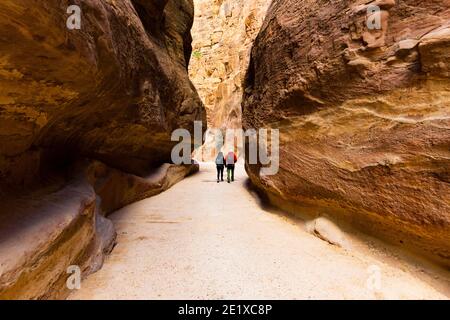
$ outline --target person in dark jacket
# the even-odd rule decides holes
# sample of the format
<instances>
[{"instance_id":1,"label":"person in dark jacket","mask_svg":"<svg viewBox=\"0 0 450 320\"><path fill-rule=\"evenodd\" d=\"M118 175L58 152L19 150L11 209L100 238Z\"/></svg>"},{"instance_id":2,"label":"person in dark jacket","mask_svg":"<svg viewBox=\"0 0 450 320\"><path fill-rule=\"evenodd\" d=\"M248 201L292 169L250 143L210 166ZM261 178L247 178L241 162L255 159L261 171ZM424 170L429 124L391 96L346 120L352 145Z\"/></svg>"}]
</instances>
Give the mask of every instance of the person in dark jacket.
<instances>
[{"instance_id":1,"label":"person in dark jacket","mask_svg":"<svg viewBox=\"0 0 450 320\"><path fill-rule=\"evenodd\" d=\"M216 162L217 174L217 182L218 184L221 180L222 182L224 181L223 174L224 174L225 160L224 156L222 152L219 152L219 153L216 158Z\"/></svg>"},{"instance_id":2,"label":"person in dark jacket","mask_svg":"<svg viewBox=\"0 0 450 320\"><path fill-rule=\"evenodd\" d=\"M234 181L234 176L235 164L237 161L237 157L235 153L231 151L227 154L227 155L225 159L227 168L227 182L229 183L232 181Z\"/></svg>"}]
</instances>

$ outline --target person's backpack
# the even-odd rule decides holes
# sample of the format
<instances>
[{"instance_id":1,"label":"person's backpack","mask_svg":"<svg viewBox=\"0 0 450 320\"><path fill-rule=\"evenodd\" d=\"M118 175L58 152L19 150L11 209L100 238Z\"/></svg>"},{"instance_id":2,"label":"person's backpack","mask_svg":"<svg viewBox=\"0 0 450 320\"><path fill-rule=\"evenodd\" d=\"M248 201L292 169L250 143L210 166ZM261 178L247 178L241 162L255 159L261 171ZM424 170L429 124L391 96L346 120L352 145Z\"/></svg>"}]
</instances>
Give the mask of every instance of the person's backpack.
<instances>
[{"instance_id":1,"label":"person's backpack","mask_svg":"<svg viewBox=\"0 0 450 320\"><path fill-rule=\"evenodd\" d=\"M215 161L216 165L224 165L224 158L222 153L219 153L218 156L217 156Z\"/></svg>"},{"instance_id":2,"label":"person's backpack","mask_svg":"<svg viewBox=\"0 0 450 320\"><path fill-rule=\"evenodd\" d=\"M235 164L235 156L233 152L229 152L227 155L226 162L227 165Z\"/></svg>"}]
</instances>

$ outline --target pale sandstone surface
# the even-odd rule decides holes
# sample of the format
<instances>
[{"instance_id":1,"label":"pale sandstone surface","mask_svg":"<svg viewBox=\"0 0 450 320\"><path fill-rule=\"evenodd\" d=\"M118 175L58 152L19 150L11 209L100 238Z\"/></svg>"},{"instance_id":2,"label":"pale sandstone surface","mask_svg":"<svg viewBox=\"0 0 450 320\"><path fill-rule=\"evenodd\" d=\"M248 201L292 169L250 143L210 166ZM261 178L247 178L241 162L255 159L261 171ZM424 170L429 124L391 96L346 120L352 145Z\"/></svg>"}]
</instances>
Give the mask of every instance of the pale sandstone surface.
<instances>
[{"instance_id":1,"label":"pale sandstone surface","mask_svg":"<svg viewBox=\"0 0 450 320\"><path fill-rule=\"evenodd\" d=\"M280 129L280 172L273 176L259 176L259 166L247 166L250 179L277 204L295 213L306 213L313 217L325 215L331 217L339 224L353 226L377 236L387 239L401 247L415 251L446 265L450 265L450 86L448 63L450 59L450 1L315 1L275 0L272 5L254 45L247 77L243 107L243 128L271 127ZM367 8L371 3L381 6L382 30L369 31L365 25Z\"/></svg>"},{"instance_id":2,"label":"pale sandstone surface","mask_svg":"<svg viewBox=\"0 0 450 320\"><path fill-rule=\"evenodd\" d=\"M294 220L285 215L261 205L259 198L248 190L248 180L242 164L237 167L236 182L217 184L215 180L215 168L213 164L200 164L200 172L185 179L169 190L154 197L135 203L116 212L109 216L117 229L118 243L100 271L88 277L82 284L81 290L73 292L69 299L448 299L450 295L450 280L448 273L436 272L392 255L393 250L381 247L377 243L359 244L350 234L341 234L352 246L351 251L332 245L310 234L302 221ZM379 271L380 286L371 286L371 276L374 271Z\"/></svg>"},{"instance_id":3,"label":"pale sandstone surface","mask_svg":"<svg viewBox=\"0 0 450 320\"><path fill-rule=\"evenodd\" d=\"M193 54L189 68L189 74L207 110L208 125L209 129L241 129L241 103L243 91L242 85L248 65L251 46L260 28L271 0L254 0L250 1L238 0L195 0L195 17L192 30L193 40ZM195 152L195 157L201 160L213 160L217 152L215 141L215 133L211 131L207 134L204 146ZM225 147L226 151L241 142L231 137Z\"/></svg>"}]
</instances>

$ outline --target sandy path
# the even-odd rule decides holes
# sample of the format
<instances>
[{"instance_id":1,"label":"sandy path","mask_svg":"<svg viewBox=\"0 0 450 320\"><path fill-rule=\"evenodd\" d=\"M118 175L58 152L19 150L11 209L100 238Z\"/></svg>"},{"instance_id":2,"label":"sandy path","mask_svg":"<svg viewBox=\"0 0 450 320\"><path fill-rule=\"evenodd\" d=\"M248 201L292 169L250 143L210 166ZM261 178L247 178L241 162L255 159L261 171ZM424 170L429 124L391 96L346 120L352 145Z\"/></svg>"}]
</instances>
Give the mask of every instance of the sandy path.
<instances>
[{"instance_id":1,"label":"sandy path","mask_svg":"<svg viewBox=\"0 0 450 320\"><path fill-rule=\"evenodd\" d=\"M329 244L306 232L298 222L262 209L257 198L246 190L245 183L247 178L243 169L239 168L236 182L232 184L223 183L217 184L214 179L214 166L202 165L201 172L186 179L162 194L126 207L111 216L118 230L118 244L100 271L83 281L81 290L73 293L71 299L314 299L333 299L448 298L442 289L425 280L402 263L388 263L378 254L362 250L347 251ZM380 290L372 290L366 285L373 265L380 267Z\"/></svg>"}]
</instances>

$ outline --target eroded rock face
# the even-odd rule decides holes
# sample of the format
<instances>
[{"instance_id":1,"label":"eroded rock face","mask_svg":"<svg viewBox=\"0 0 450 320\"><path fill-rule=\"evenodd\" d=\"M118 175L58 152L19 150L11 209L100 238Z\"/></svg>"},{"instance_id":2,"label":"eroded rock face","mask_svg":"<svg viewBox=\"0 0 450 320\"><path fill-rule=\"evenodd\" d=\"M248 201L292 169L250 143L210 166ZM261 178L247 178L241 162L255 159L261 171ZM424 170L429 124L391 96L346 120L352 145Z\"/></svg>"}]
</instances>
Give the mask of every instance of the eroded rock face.
<instances>
[{"instance_id":1,"label":"eroded rock face","mask_svg":"<svg viewBox=\"0 0 450 320\"><path fill-rule=\"evenodd\" d=\"M81 171L85 172L86 177L102 200L101 203L101 211L105 216L130 204L150 197L158 194L168 189L189 175L198 172L199 168L199 164L185 165L164 164L145 177L135 176L109 167L100 162L96 161L86 165Z\"/></svg>"},{"instance_id":2,"label":"eroded rock face","mask_svg":"<svg viewBox=\"0 0 450 320\"><path fill-rule=\"evenodd\" d=\"M318 216L323 213L356 226L372 234L378 235L444 263L450 266L450 76L448 66L450 59L450 1L351 1L275 0L255 43L247 76L243 109L243 129L267 127L280 128L280 171L276 176L259 176L259 166L247 166L251 179L277 203ZM376 3L381 9L382 30L368 30L366 24L367 6Z\"/></svg>"},{"instance_id":3,"label":"eroded rock face","mask_svg":"<svg viewBox=\"0 0 450 320\"><path fill-rule=\"evenodd\" d=\"M113 247L116 234L111 221L100 216L99 200L92 187L85 178L79 176L64 186L55 189L49 192L36 192L20 198L11 200L2 200L4 210L9 214L0 216L0 299L47 299L64 298L70 293L69 289L66 285L66 281L74 270L68 267L73 266L79 268L80 276L84 277L102 267L104 257Z\"/></svg>"},{"instance_id":4,"label":"eroded rock face","mask_svg":"<svg viewBox=\"0 0 450 320\"><path fill-rule=\"evenodd\" d=\"M251 1L237 0L195 0L195 18L192 30L193 38L193 55L189 68L190 76L202 99L208 112L208 127L222 130L229 129L238 129L242 128L241 117L242 85L249 60L251 46L257 34L265 16L270 0L255 0ZM207 134L205 146L196 153L196 157L202 160L210 160L215 158L216 154L214 139L214 132ZM225 146L226 152L231 146Z\"/></svg>"},{"instance_id":5,"label":"eroded rock face","mask_svg":"<svg viewBox=\"0 0 450 320\"><path fill-rule=\"evenodd\" d=\"M70 4L79 4L82 10L81 30L67 30L66 25L68 1L5 0L0 3L0 89L0 176L3 182L14 184L25 184L38 176L41 169L49 159L69 160L76 155L98 159L114 167L136 174L143 174L148 168L170 161L170 152L174 143L170 141L170 133L176 128L193 128L194 120L207 121L201 101L188 78L187 65L191 50L190 28L193 20L193 3L189 0L70 1Z\"/></svg>"},{"instance_id":6,"label":"eroded rock face","mask_svg":"<svg viewBox=\"0 0 450 320\"><path fill-rule=\"evenodd\" d=\"M191 51L190 29L193 21L193 4L191 0L76 0L72 1L42 0L6 0L0 2L0 194L3 206L0 210L0 299L23 299L64 298L67 294L67 268L72 265L80 267L83 278L101 267L104 256L113 248L115 236L114 226L103 215L130 203L163 191L194 170L195 166L169 166L172 146L171 134L174 129L183 128L193 131L194 121L202 121L206 129L206 116L202 102L188 77L187 69ZM70 30L66 27L67 9L74 3L82 9L80 30ZM162 165L153 175L148 175Z\"/></svg>"}]
</instances>

